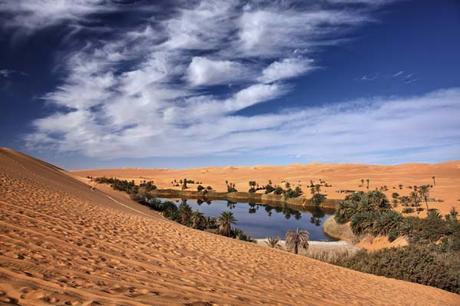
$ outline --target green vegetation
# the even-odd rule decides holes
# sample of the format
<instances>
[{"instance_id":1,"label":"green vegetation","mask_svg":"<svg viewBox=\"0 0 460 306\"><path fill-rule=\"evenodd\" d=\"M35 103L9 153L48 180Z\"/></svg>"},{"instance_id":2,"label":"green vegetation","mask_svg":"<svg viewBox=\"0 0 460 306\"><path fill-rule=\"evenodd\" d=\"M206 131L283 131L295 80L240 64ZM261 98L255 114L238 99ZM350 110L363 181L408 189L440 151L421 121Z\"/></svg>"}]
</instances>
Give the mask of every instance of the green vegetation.
<instances>
[{"instance_id":1,"label":"green vegetation","mask_svg":"<svg viewBox=\"0 0 460 306\"><path fill-rule=\"evenodd\" d=\"M93 179L98 183L108 184L114 189L120 191L124 191L130 193L137 193L139 188L140 187L135 184L134 180L130 181L125 180L121 180L114 178L100 177ZM152 188L156 189L156 185L155 187L151 182Z\"/></svg>"},{"instance_id":2,"label":"green vegetation","mask_svg":"<svg viewBox=\"0 0 460 306\"><path fill-rule=\"evenodd\" d=\"M116 190L127 192L131 199L154 210L159 212L165 217L186 226L219 234L236 239L247 241L254 242L252 238L239 229L231 226L236 222L232 212L224 212L217 218L207 217L198 211L193 211L191 207L183 199L178 207L174 202L168 201L161 202L149 193L157 188L153 183L144 181L140 185L136 185L134 181L121 180L114 178L99 177L94 180L99 183L109 184ZM213 190L209 185L206 189L200 185L196 188L200 191ZM193 184L193 181L185 179L180 181L183 187L188 183Z\"/></svg>"},{"instance_id":3,"label":"green vegetation","mask_svg":"<svg viewBox=\"0 0 460 306\"><path fill-rule=\"evenodd\" d=\"M299 185L294 188L291 187L290 183L286 182L285 183L285 188L284 190L282 186L273 186L271 182L270 180L268 184L264 187L261 189L265 189L265 194L269 194L272 193L276 195L283 195L287 198L296 198L302 195L304 193L303 192Z\"/></svg>"},{"instance_id":4,"label":"green vegetation","mask_svg":"<svg viewBox=\"0 0 460 306\"><path fill-rule=\"evenodd\" d=\"M312 196L311 201L312 204L318 207L326 200L326 195L322 194L321 191L321 185L319 184L313 185L312 183L310 187Z\"/></svg>"},{"instance_id":5,"label":"green vegetation","mask_svg":"<svg viewBox=\"0 0 460 306\"><path fill-rule=\"evenodd\" d=\"M459 275L460 257L451 252L449 253L443 252L441 248L434 245L414 245L409 247L384 249L370 254L362 250L350 258L337 262L341 265L359 271L414 282L439 288L460 294L459 279Z\"/></svg>"},{"instance_id":6,"label":"green vegetation","mask_svg":"<svg viewBox=\"0 0 460 306\"><path fill-rule=\"evenodd\" d=\"M399 213L390 209L390 205L384 194L378 191L356 192L347 196L340 204L336 212L335 218L338 223L345 223L350 222L353 233L357 235L369 234L374 236L381 235L388 236L390 242L401 236L407 237L409 241L409 246L397 249L388 249L377 252L369 253L363 251L350 258L342 259L338 263L344 266L361 271L415 282L432 286L459 293L460 289L460 224L457 220L457 213L455 209L443 218L435 209L428 210L428 216L424 219L416 217L404 217ZM418 209L424 209L417 206L423 200L427 205L429 187L422 186L420 187L414 186L410 196L412 206ZM410 212L415 210L411 207L404 207L403 211ZM403 206L409 205L406 201L402 196L400 200Z\"/></svg>"},{"instance_id":7,"label":"green vegetation","mask_svg":"<svg viewBox=\"0 0 460 306\"><path fill-rule=\"evenodd\" d=\"M218 217L217 222L220 235L221 234L228 237L231 235L232 229L232 225L237 221L234 217L232 212L226 211L225 211Z\"/></svg>"},{"instance_id":8,"label":"green vegetation","mask_svg":"<svg viewBox=\"0 0 460 306\"><path fill-rule=\"evenodd\" d=\"M227 192L231 193L232 192L238 192L237 188L236 190L236 185L233 183L226 181L227 191Z\"/></svg>"}]
</instances>

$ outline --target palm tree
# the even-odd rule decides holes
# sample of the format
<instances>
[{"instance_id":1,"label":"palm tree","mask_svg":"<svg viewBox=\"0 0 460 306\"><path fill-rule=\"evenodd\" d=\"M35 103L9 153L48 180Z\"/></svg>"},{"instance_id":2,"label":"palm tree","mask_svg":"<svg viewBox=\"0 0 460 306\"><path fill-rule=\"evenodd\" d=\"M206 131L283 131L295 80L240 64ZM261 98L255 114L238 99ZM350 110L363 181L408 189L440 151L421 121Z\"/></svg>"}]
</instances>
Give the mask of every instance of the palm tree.
<instances>
[{"instance_id":1,"label":"palm tree","mask_svg":"<svg viewBox=\"0 0 460 306\"><path fill-rule=\"evenodd\" d=\"M232 212L228 211L223 211L219 217L218 216L217 222L219 233L223 235L228 237L231 235L232 225L233 224L235 224L237 220L234 217Z\"/></svg>"},{"instance_id":2,"label":"palm tree","mask_svg":"<svg viewBox=\"0 0 460 306\"><path fill-rule=\"evenodd\" d=\"M366 179L367 185L367 189L369 189L369 187L370 179Z\"/></svg>"},{"instance_id":3,"label":"palm tree","mask_svg":"<svg viewBox=\"0 0 460 306\"><path fill-rule=\"evenodd\" d=\"M420 196L420 198L424 200L426 205L427 212L428 214L428 204L429 192L430 186L428 185L423 185L419 187L418 192Z\"/></svg>"},{"instance_id":4,"label":"palm tree","mask_svg":"<svg viewBox=\"0 0 460 306\"><path fill-rule=\"evenodd\" d=\"M279 236L275 236L271 237L268 237L267 240L266 244L270 247L273 248L279 248L279 244L280 238Z\"/></svg>"},{"instance_id":5,"label":"palm tree","mask_svg":"<svg viewBox=\"0 0 460 306\"><path fill-rule=\"evenodd\" d=\"M416 207L417 213L420 211L417 209L420 205L420 194L416 191L412 191L410 194L411 199L413 208L414 207Z\"/></svg>"},{"instance_id":6,"label":"palm tree","mask_svg":"<svg viewBox=\"0 0 460 306\"><path fill-rule=\"evenodd\" d=\"M432 176L433 183L434 187L436 185L435 176Z\"/></svg>"},{"instance_id":7,"label":"palm tree","mask_svg":"<svg viewBox=\"0 0 460 306\"><path fill-rule=\"evenodd\" d=\"M194 211L192 214L191 219L192 227L196 229L203 229L205 226L206 220L204 216L201 212L197 211Z\"/></svg>"},{"instance_id":8,"label":"palm tree","mask_svg":"<svg viewBox=\"0 0 460 306\"><path fill-rule=\"evenodd\" d=\"M286 248L291 251L293 250L295 254L298 254L299 247L304 249L307 250L309 245L308 242L310 235L309 231L303 230L299 230L298 228L295 230L289 230L286 234Z\"/></svg>"},{"instance_id":9,"label":"palm tree","mask_svg":"<svg viewBox=\"0 0 460 306\"><path fill-rule=\"evenodd\" d=\"M190 206L186 203L186 200L183 200L181 204L179 205L178 210L179 220L181 224L186 225L188 226L190 222L190 219L192 215L192 210Z\"/></svg>"}]
</instances>

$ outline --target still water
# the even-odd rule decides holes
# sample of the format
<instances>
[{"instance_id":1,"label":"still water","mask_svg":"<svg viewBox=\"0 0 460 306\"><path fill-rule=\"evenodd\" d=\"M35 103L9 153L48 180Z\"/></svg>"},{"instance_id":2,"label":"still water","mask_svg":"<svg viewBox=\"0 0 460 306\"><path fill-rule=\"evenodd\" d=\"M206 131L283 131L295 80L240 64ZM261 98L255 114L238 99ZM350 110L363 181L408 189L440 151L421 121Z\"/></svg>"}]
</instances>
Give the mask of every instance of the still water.
<instances>
[{"instance_id":1,"label":"still water","mask_svg":"<svg viewBox=\"0 0 460 306\"><path fill-rule=\"evenodd\" d=\"M312 207L299 209L285 206L271 206L264 204L258 204L238 202L232 202L221 200L214 200L209 202L193 199L171 199L161 198L162 201L171 201L178 205L184 200L194 210L198 210L206 216L217 217L224 211L231 211L237 221L235 226L256 239L265 238L272 236L278 236L282 239L284 239L286 232L291 229L306 229L311 235L309 240L322 241L329 241L333 240L324 233L322 225L325 220L330 216L334 214L334 210L326 210Z\"/></svg>"}]
</instances>

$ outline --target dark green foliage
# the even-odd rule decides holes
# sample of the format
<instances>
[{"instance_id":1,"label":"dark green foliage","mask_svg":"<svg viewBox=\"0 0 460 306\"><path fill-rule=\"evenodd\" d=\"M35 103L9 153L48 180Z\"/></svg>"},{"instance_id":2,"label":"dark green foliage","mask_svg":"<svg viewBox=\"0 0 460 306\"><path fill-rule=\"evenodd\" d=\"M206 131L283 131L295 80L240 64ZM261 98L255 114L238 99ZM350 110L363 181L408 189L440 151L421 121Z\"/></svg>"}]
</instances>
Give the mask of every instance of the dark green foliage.
<instances>
[{"instance_id":1,"label":"dark green foliage","mask_svg":"<svg viewBox=\"0 0 460 306\"><path fill-rule=\"evenodd\" d=\"M234 183L231 183L226 181L227 188L227 192L231 193L232 192L238 192Z\"/></svg>"},{"instance_id":2,"label":"dark green foliage","mask_svg":"<svg viewBox=\"0 0 460 306\"><path fill-rule=\"evenodd\" d=\"M236 239L251 242L256 242L252 238L241 230L237 228L233 228L230 236Z\"/></svg>"},{"instance_id":3,"label":"dark green foliage","mask_svg":"<svg viewBox=\"0 0 460 306\"><path fill-rule=\"evenodd\" d=\"M400 248L392 248L370 253L363 251L350 258L343 260L338 264L352 269L368 273L405 280L422 284L436 287L457 293L460 293L460 275L459 271L460 262L458 254L442 252L441 248L434 246L424 246L419 245Z\"/></svg>"},{"instance_id":4,"label":"dark green foliage","mask_svg":"<svg viewBox=\"0 0 460 306\"><path fill-rule=\"evenodd\" d=\"M413 213L414 211L414 209L410 207L406 207L402 209L402 213L406 214Z\"/></svg>"},{"instance_id":5,"label":"dark green foliage","mask_svg":"<svg viewBox=\"0 0 460 306\"><path fill-rule=\"evenodd\" d=\"M154 190L157 189L157 186L153 184L152 180L147 182L145 181L143 182L139 185L139 187L144 189L146 191L144 192L149 192Z\"/></svg>"},{"instance_id":6,"label":"dark green foliage","mask_svg":"<svg viewBox=\"0 0 460 306\"><path fill-rule=\"evenodd\" d=\"M326 199L326 197L325 195L320 193L317 193L313 195L311 199L311 203L316 206L320 206Z\"/></svg>"},{"instance_id":7,"label":"dark green foliage","mask_svg":"<svg viewBox=\"0 0 460 306\"><path fill-rule=\"evenodd\" d=\"M178 208L178 222L184 225L189 226L191 225L191 220L192 214L193 212L191 208L186 202L187 201L182 201Z\"/></svg>"},{"instance_id":8,"label":"dark green foliage","mask_svg":"<svg viewBox=\"0 0 460 306\"><path fill-rule=\"evenodd\" d=\"M389 202L384 193L377 191L370 191L366 193L361 191L359 192L355 192L349 195L347 195L345 199L339 203L339 205L336 211L335 218L338 223L345 223L351 220L351 218L354 214L364 212L379 210L385 210L390 208Z\"/></svg>"},{"instance_id":9,"label":"dark green foliage","mask_svg":"<svg viewBox=\"0 0 460 306\"><path fill-rule=\"evenodd\" d=\"M270 184L269 184L265 186L265 193L267 194L272 192L276 189Z\"/></svg>"},{"instance_id":10,"label":"dark green foliage","mask_svg":"<svg viewBox=\"0 0 460 306\"><path fill-rule=\"evenodd\" d=\"M137 192L139 188L140 187L135 184L134 180L130 181L124 180L120 180L115 178L99 177L94 179L97 183L110 184L113 189L120 191L124 191L128 193L137 193Z\"/></svg>"},{"instance_id":11,"label":"dark green foliage","mask_svg":"<svg viewBox=\"0 0 460 306\"><path fill-rule=\"evenodd\" d=\"M390 242L401 236L407 236L411 246L398 249L387 249L372 253L361 252L356 255L341 262L344 266L361 271L410 281L432 286L459 293L460 267L460 224L457 220L455 211L448 215L443 219L437 210L429 209L427 218L409 217L405 218L400 214L388 208L388 203L384 197L376 191L365 193L355 193L350 195L340 204L335 217L337 221L343 223L351 221L352 230L355 234L388 235ZM419 209L420 202L418 189L415 185L412 197L412 205ZM404 207L403 212L414 212L413 207ZM401 203L406 206L406 199L401 198Z\"/></svg>"},{"instance_id":12,"label":"dark green foliage","mask_svg":"<svg viewBox=\"0 0 460 306\"><path fill-rule=\"evenodd\" d=\"M281 186L277 186L273 192L274 194L278 195L282 195L284 192L283 188Z\"/></svg>"},{"instance_id":13,"label":"dark green foliage","mask_svg":"<svg viewBox=\"0 0 460 306\"><path fill-rule=\"evenodd\" d=\"M195 229L204 230L206 227L206 221L207 221L205 217L201 212L195 211L194 211L191 216L191 227Z\"/></svg>"},{"instance_id":14,"label":"dark green foliage","mask_svg":"<svg viewBox=\"0 0 460 306\"><path fill-rule=\"evenodd\" d=\"M354 214L351 219L351 226L352 230L355 235L360 235L365 233L369 233L373 232L373 229L374 223L378 216L378 212L372 211L365 211Z\"/></svg>"},{"instance_id":15,"label":"dark green foliage","mask_svg":"<svg viewBox=\"0 0 460 306\"><path fill-rule=\"evenodd\" d=\"M249 185L250 187L248 191L250 193L255 193L257 190L257 185L256 181L249 181Z\"/></svg>"},{"instance_id":16,"label":"dark green foliage","mask_svg":"<svg viewBox=\"0 0 460 306\"><path fill-rule=\"evenodd\" d=\"M198 185L197 187L197 191L200 192L206 189L201 185Z\"/></svg>"},{"instance_id":17,"label":"dark green foliage","mask_svg":"<svg viewBox=\"0 0 460 306\"><path fill-rule=\"evenodd\" d=\"M288 188L284 193L287 198L296 198L302 195L303 193L300 187L298 186L297 185L294 189Z\"/></svg>"},{"instance_id":18,"label":"dark green foliage","mask_svg":"<svg viewBox=\"0 0 460 306\"><path fill-rule=\"evenodd\" d=\"M372 234L375 235L388 235L392 233L391 241L398 237L393 236L398 234L403 223L403 219L402 215L392 210L384 211L378 213L376 220L373 225Z\"/></svg>"}]
</instances>

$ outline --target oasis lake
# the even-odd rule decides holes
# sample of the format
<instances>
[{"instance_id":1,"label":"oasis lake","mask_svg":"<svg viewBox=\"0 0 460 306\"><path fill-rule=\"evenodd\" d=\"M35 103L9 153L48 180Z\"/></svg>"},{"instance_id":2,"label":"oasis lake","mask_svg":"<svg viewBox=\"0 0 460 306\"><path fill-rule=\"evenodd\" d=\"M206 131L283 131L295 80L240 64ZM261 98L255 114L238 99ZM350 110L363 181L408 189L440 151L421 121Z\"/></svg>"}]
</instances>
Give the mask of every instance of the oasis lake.
<instances>
[{"instance_id":1,"label":"oasis lake","mask_svg":"<svg viewBox=\"0 0 460 306\"><path fill-rule=\"evenodd\" d=\"M273 206L265 204L235 202L220 200L205 201L194 199L182 199L158 198L162 201L170 201L178 205L184 201L194 210L201 211L205 216L218 217L223 211L231 211L237 221L234 226L242 230L255 239L261 239L273 236L278 236L283 240L287 231L293 229L306 229L311 235L309 240L320 241L332 241L335 240L325 234L322 226L324 221L330 216L334 214L334 210L311 207L302 208L287 206Z\"/></svg>"}]
</instances>

